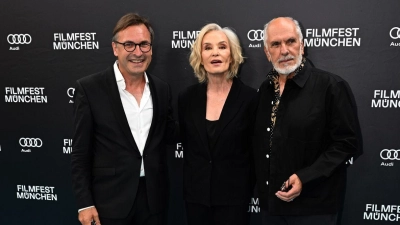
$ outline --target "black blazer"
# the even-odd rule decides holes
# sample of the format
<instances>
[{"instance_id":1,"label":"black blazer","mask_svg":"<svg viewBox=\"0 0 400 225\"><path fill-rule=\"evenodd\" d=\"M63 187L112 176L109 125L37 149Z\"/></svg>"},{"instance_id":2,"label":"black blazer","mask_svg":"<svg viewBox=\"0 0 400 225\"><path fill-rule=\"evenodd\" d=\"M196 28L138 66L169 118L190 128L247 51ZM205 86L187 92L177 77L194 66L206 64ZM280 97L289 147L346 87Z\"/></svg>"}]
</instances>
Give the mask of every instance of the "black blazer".
<instances>
[{"instance_id":1,"label":"black blazer","mask_svg":"<svg viewBox=\"0 0 400 225\"><path fill-rule=\"evenodd\" d=\"M220 116L217 126L215 134L217 138L213 146L209 147L209 143L205 124L206 120L206 93L207 83L197 84L189 87L179 95L179 121L181 129L181 135L184 152L184 197L186 201L206 205L229 205L248 204L252 191L252 170L250 142L250 132L252 128L252 118L254 117L255 107L256 91L250 87L246 86L238 79L234 77L232 86Z\"/></svg>"},{"instance_id":2,"label":"black blazer","mask_svg":"<svg viewBox=\"0 0 400 225\"><path fill-rule=\"evenodd\" d=\"M78 209L94 205L102 217L115 218L121 218L126 217L134 202L138 185L142 158L131 132L121 101L113 69L111 66L106 71L85 77L77 81L74 98L74 125L73 150L71 155L72 177L73 190L76 197ZM168 84L156 77L148 74L149 83L153 105L153 119L143 154L148 200L151 212L159 212L166 207L168 193L166 155L166 141L171 138L174 132L175 123L172 118L172 111L170 107L170 92Z\"/></svg>"}]
</instances>

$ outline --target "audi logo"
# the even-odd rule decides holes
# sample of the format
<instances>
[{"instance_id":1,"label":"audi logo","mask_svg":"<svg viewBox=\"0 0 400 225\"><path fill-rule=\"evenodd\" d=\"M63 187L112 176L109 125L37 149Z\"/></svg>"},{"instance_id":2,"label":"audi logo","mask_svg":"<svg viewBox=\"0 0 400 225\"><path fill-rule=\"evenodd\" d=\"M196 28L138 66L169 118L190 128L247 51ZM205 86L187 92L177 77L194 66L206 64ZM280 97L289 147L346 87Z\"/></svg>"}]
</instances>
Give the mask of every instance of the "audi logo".
<instances>
[{"instance_id":1,"label":"audi logo","mask_svg":"<svg viewBox=\"0 0 400 225\"><path fill-rule=\"evenodd\" d=\"M24 137L19 139L19 143L21 146L22 147L41 147L43 144L42 140L39 138L24 138Z\"/></svg>"},{"instance_id":2,"label":"audi logo","mask_svg":"<svg viewBox=\"0 0 400 225\"><path fill-rule=\"evenodd\" d=\"M73 98L75 90L75 88L68 88L67 93L67 95L71 98Z\"/></svg>"},{"instance_id":3,"label":"audi logo","mask_svg":"<svg viewBox=\"0 0 400 225\"><path fill-rule=\"evenodd\" d=\"M400 149L397 150L393 149L385 149L380 152L380 157L384 160L400 160L400 153L399 155Z\"/></svg>"},{"instance_id":4,"label":"audi logo","mask_svg":"<svg viewBox=\"0 0 400 225\"><path fill-rule=\"evenodd\" d=\"M390 31L389 33L391 38L394 39L399 39L400 37L400 28L398 27L393 27Z\"/></svg>"},{"instance_id":5,"label":"audi logo","mask_svg":"<svg viewBox=\"0 0 400 225\"><path fill-rule=\"evenodd\" d=\"M247 36L250 41L262 41L264 37L264 31L262 30L253 30L253 29L248 32Z\"/></svg>"},{"instance_id":6,"label":"audi logo","mask_svg":"<svg viewBox=\"0 0 400 225\"><path fill-rule=\"evenodd\" d=\"M9 34L7 37L8 43L11 44L30 44L32 40L31 36L28 34Z\"/></svg>"}]
</instances>

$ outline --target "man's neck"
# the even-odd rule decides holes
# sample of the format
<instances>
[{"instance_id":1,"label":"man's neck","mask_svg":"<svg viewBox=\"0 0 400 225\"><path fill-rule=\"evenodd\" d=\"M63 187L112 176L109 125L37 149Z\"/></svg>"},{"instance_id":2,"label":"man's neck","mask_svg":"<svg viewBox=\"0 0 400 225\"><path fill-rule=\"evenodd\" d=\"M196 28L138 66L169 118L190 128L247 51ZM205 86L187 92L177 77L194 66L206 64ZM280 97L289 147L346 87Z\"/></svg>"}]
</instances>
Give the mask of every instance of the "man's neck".
<instances>
[{"instance_id":1,"label":"man's neck","mask_svg":"<svg viewBox=\"0 0 400 225\"><path fill-rule=\"evenodd\" d=\"M144 73L143 74L133 75L126 75L122 74L122 75L124 78L126 87L132 87L145 86L143 85L147 82L146 81Z\"/></svg>"},{"instance_id":2,"label":"man's neck","mask_svg":"<svg viewBox=\"0 0 400 225\"><path fill-rule=\"evenodd\" d=\"M125 77L123 74L125 81L125 86L126 84L125 90L132 94L136 100L139 106L142 98L146 82L145 76L144 73L141 75L135 76L131 76Z\"/></svg>"}]
</instances>

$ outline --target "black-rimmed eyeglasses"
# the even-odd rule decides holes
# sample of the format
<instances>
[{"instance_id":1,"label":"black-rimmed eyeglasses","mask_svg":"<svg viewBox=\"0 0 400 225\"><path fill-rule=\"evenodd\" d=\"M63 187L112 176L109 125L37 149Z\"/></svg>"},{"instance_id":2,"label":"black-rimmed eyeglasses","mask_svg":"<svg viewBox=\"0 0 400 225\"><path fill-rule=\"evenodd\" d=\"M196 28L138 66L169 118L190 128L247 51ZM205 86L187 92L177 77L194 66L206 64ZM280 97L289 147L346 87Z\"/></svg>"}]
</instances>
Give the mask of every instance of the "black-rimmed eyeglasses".
<instances>
[{"instance_id":1,"label":"black-rimmed eyeglasses","mask_svg":"<svg viewBox=\"0 0 400 225\"><path fill-rule=\"evenodd\" d=\"M150 51L152 46L152 44L147 42L145 42L137 44L133 42L126 42L122 43L117 41L112 41L114 42L118 44L119 44L123 45L125 50L128 52L133 52L136 48L136 46L139 46L139 49L144 53L146 53Z\"/></svg>"}]
</instances>

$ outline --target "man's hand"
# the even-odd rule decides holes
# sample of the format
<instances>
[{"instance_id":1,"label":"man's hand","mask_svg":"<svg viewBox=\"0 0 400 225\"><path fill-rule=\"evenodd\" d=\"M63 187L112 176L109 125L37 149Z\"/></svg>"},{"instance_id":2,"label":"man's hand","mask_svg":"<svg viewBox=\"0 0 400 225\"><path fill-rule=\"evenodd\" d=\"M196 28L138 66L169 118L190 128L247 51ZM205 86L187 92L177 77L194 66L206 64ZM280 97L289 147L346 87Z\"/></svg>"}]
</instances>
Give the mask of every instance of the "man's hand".
<instances>
[{"instance_id":1,"label":"man's hand","mask_svg":"<svg viewBox=\"0 0 400 225\"><path fill-rule=\"evenodd\" d=\"M281 191L276 192L276 196L282 200L288 202L290 202L294 200L294 198L298 197L300 195L302 188L302 183L301 181L296 174L291 175L289 178L285 183L286 186L285 187L287 188L291 186L291 189L288 191L287 192Z\"/></svg>"},{"instance_id":2,"label":"man's hand","mask_svg":"<svg viewBox=\"0 0 400 225\"><path fill-rule=\"evenodd\" d=\"M96 225L101 225L100 222L99 218L98 213L95 207L90 207L92 208L85 209L79 212L78 218L82 225L91 225L91 222L94 221Z\"/></svg>"}]
</instances>

